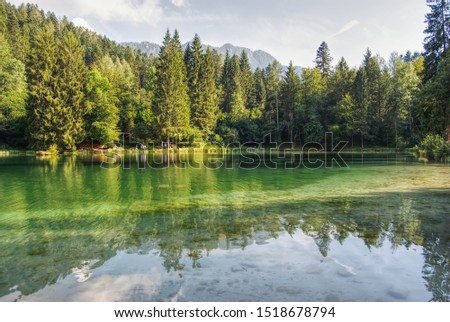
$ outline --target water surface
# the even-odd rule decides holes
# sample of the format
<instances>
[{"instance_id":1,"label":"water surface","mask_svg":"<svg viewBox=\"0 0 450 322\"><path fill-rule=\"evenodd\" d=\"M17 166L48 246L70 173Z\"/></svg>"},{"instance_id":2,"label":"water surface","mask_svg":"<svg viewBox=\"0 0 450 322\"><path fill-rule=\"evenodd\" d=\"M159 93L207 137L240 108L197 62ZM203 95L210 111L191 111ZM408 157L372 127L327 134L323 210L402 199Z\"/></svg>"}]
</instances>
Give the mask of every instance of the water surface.
<instances>
[{"instance_id":1,"label":"water surface","mask_svg":"<svg viewBox=\"0 0 450 322\"><path fill-rule=\"evenodd\" d=\"M403 155L347 155L348 167L309 169L302 167L295 169L243 169L238 167L211 169L182 168L171 165L162 169L140 168L137 162L148 156L132 156L126 167L101 167L98 157L62 157L55 159L38 159L34 157L0 157L0 301L448 301L450 297L450 167L443 165L422 165Z\"/></svg>"}]
</instances>

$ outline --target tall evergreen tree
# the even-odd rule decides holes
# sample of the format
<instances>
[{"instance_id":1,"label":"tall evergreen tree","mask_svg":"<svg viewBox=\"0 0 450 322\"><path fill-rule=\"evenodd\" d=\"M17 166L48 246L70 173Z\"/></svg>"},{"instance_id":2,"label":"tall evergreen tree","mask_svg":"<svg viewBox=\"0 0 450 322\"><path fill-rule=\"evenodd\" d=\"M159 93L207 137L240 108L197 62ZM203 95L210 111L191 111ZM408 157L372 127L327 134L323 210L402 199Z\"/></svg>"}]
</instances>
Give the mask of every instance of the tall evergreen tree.
<instances>
[{"instance_id":1,"label":"tall evergreen tree","mask_svg":"<svg viewBox=\"0 0 450 322\"><path fill-rule=\"evenodd\" d=\"M186 69L183 58L183 53L177 30L172 38L167 30L161 49L156 71L156 84L154 106L157 125L157 129L162 137L168 140L171 136L186 135L190 128L190 111L187 80L186 77Z\"/></svg>"},{"instance_id":2,"label":"tall evergreen tree","mask_svg":"<svg viewBox=\"0 0 450 322\"><path fill-rule=\"evenodd\" d=\"M300 88L301 102L301 112L297 114L300 120L296 122L302 124L300 133L306 142L314 141L315 142L320 142L324 139L323 122L322 118L325 102L326 104L326 80L319 69L315 68L304 68L302 71L302 80Z\"/></svg>"},{"instance_id":3,"label":"tall evergreen tree","mask_svg":"<svg viewBox=\"0 0 450 322\"><path fill-rule=\"evenodd\" d=\"M225 56L222 70L221 75L220 85L221 91L221 108L224 113L230 113L231 108L230 107L232 89L233 77L232 71L231 58L228 51L227 51Z\"/></svg>"},{"instance_id":4,"label":"tall evergreen tree","mask_svg":"<svg viewBox=\"0 0 450 322\"><path fill-rule=\"evenodd\" d=\"M281 81L282 77L281 68L281 64L277 61L272 62L274 63L268 65L263 74L264 78L265 85L266 91L266 105L264 115L264 117L269 128L279 130L279 108Z\"/></svg>"},{"instance_id":5,"label":"tall evergreen tree","mask_svg":"<svg viewBox=\"0 0 450 322\"><path fill-rule=\"evenodd\" d=\"M192 125L199 127L200 123L199 118L202 112L202 100L203 98L201 84L201 72L203 60L203 52L201 42L199 36L196 34L191 44L188 45L185 51L185 61L187 73L188 91L190 99L191 115L191 121Z\"/></svg>"},{"instance_id":6,"label":"tall evergreen tree","mask_svg":"<svg viewBox=\"0 0 450 322\"><path fill-rule=\"evenodd\" d=\"M345 59L342 57L338 63L329 79L328 86L329 95L328 100L329 105L326 110L325 114L327 130L331 130L336 131L337 129L339 133L334 133L339 135L343 139L348 139L349 135L348 129L342 121L341 112L341 103L344 99L348 101L345 104L346 107L354 106L354 103L349 104L350 101L356 73L355 69L350 69Z\"/></svg>"},{"instance_id":7,"label":"tall evergreen tree","mask_svg":"<svg viewBox=\"0 0 450 322\"><path fill-rule=\"evenodd\" d=\"M57 76L58 90L57 88L59 111L59 126L58 133L60 146L67 150L74 150L77 144L83 140L84 136L84 117L86 114L85 99L84 95L86 87L87 71L83 58L84 54L80 43L72 32L67 32L64 38L60 51L58 65L56 72Z\"/></svg>"},{"instance_id":8,"label":"tall evergreen tree","mask_svg":"<svg viewBox=\"0 0 450 322\"><path fill-rule=\"evenodd\" d=\"M47 149L51 146L58 148L59 139L58 136L59 117L62 113L60 103L57 96L57 52L57 48L52 25L46 25L45 27L35 32L31 40L31 48L29 60L28 76L29 80L29 93L30 93L28 105L29 109L29 125L30 141L33 147Z\"/></svg>"},{"instance_id":9,"label":"tall evergreen tree","mask_svg":"<svg viewBox=\"0 0 450 322\"><path fill-rule=\"evenodd\" d=\"M24 127L26 112L25 106L27 94L27 87L24 64L18 60L12 57L11 52L6 40L0 32L0 132L1 136L9 143L16 144L18 138L23 137L22 132Z\"/></svg>"},{"instance_id":10,"label":"tall evergreen tree","mask_svg":"<svg viewBox=\"0 0 450 322\"><path fill-rule=\"evenodd\" d=\"M326 42L322 42L317 51L315 60L316 68L320 70L322 74L323 77L327 77L331 74L332 68L331 63L333 59L332 59L329 48Z\"/></svg>"},{"instance_id":11,"label":"tall evergreen tree","mask_svg":"<svg viewBox=\"0 0 450 322\"><path fill-rule=\"evenodd\" d=\"M222 104L222 111L228 115L232 120L236 120L247 117L247 111L245 107L244 94L242 88L242 81L240 63L239 57L235 54L230 58L227 51L224 63L222 75L222 91L223 95Z\"/></svg>"},{"instance_id":12,"label":"tall evergreen tree","mask_svg":"<svg viewBox=\"0 0 450 322\"><path fill-rule=\"evenodd\" d=\"M421 94L421 109L418 111L422 127L422 134L424 135L428 133L438 134L443 136L445 135L447 140L450 140L450 56L448 53L443 57L434 77L426 83Z\"/></svg>"},{"instance_id":13,"label":"tall evergreen tree","mask_svg":"<svg viewBox=\"0 0 450 322\"><path fill-rule=\"evenodd\" d=\"M7 17L5 5L6 4L4 0L0 0L0 33L2 33L5 35L7 32L8 17Z\"/></svg>"},{"instance_id":14,"label":"tall evergreen tree","mask_svg":"<svg viewBox=\"0 0 450 322\"><path fill-rule=\"evenodd\" d=\"M254 90L254 77L249 61L248 56L245 50L241 52L240 60L241 82L242 92L244 103L247 109L251 109L255 103Z\"/></svg>"},{"instance_id":15,"label":"tall evergreen tree","mask_svg":"<svg viewBox=\"0 0 450 322\"><path fill-rule=\"evenodd\" d=\"M229 93L230 99L230 115L231 119L235 121L247 117L248 113L245 104L244 93L242 87L242 76L240 66L240 61L237 55L233 55L231 59L231 92Z\"/></svg>"},{"instance_id":16,"label":"tall evergreen tree","mask_svg":"<svg viewBox=\"0 0 450 322\"><path fill-rule=\"evenodd\" d=\"M283 131L282 139L288 141L293 142L294 138L293 136L294 130L294 114L298 109L300 101L300 79L296 72L291 61L288 69L285 74L283 82L281 86L281 99L280 112L281 128Z\"/></svg>"},{"instance_id":17,"label":"tall evergreen tree","mask_svg":"<svg viewBox=\"0 0 450 322\"><path fill-rule=\"evenodd\" d=\"M443 53L446 52L449 46L450 37L449 33L450 27L450 17L445 14L448 3L442 0L436 4L430 5L431 11L426 16L427 27L424 32L426 34L424 46L425 52L424 51L425 63L425 79L426 81L432 78L436 73L440 59Z\"/></svg>"},{"instance_id":18,"label":"tall evergreen tree","mask_svg":"<svg viewBox=\"0 0 450 322\"><path fill-rule=\"evenodd\" d=\"M212 53L208 47L203 58L200 73L200 82L199 84L201 96L200 103L201 101L201 108L196 112L193 124L199 128L203 132L205 136L209 136L212 134L218 119L218 99L217 90L215 84L215 73L214 58Z\"/></svg>"},{"instance_id":19,"label":"tall evergreen tree","mask_svg":"<svg viewBox=\"0 0 450 322\"><path fill-rule=\"evenodd\" d=\"M254 84L252 97L254 98L254 103L250 110L252 118L260 118L264 110L266 103L266 91L263 72L260 68L257 68L254 74Z\"/></svg>"}]
</instances>

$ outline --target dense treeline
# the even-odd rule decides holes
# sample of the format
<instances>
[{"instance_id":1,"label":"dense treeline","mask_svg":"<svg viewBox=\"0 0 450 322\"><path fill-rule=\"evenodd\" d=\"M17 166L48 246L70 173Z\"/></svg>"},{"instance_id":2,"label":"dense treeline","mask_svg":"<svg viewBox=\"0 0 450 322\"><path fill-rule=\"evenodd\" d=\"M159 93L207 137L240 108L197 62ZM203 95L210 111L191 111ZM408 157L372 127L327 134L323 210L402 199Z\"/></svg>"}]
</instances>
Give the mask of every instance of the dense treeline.
<instances>
[{"instance_id":1,"label":"dense treeline","mask_svg":"<svg viewBox=\"0 0 450 322\"><path fill-rule=\"evenodd\" d=\"M57 19L53 13L44 13L36 5L26 4L17 7L0 0L0 145L71 151L83 145L102 144L112 145L123 136L135 142L170 141L179 144L192 141L237 142L268 142L270 133L272 141L296 142L299 146L311 141L323 141L325 132L332 131L337 139L351 141L354 146L380 146L401 147L414 145L429 132L443 136L449 127L450 111L450 58L447 54L448 37L444 15L440 15L440 5L432 6L427 22L425 53L392 54L387 62L367 49L360 67L353 68L342 58L332 65L333 59L327 44L323 42L318 49L314 68L303 68L300 74L291 64L285 69L276 61L263 70L252 70L246 54L222 57L214 50L204 49L198 36L183 51L177 30L173 35L167 32L158 58L150 57L123 47L86 29L76 27L65 18Z\"/></svg>"}]
</instances>

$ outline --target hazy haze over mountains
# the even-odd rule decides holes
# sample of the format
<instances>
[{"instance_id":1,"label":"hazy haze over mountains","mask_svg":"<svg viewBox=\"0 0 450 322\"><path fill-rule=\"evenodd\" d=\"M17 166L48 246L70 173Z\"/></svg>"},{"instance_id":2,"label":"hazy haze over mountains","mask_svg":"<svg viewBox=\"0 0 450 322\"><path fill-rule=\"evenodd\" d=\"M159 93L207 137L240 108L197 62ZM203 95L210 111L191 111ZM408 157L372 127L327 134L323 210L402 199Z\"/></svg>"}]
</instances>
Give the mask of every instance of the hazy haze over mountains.
<instances>
[{"instance_id":1,"label":"hazy haze over mountains","mask_svg":"<svg viewBox=\"0 0 450 322\"><path fill-rule=\"evenodd\" d=\"M214 49L221 55L225 56L228 50L229 55L231 56L235 54L240 56L244 50L248 56L250 65L254 71L257 68L263 69L276 60L272 55L262 50L257 50L253 51L248 48L243 47L235 46L231 44L226 44L220 47L216 47L207 45L203 45L205 50L208 46L210 49ZM158 56L160 51L160 45L154 43L148 42L125 42L121 44L126 47L129 47L135 50L140 50L141 52L149 55ZM183 50L187 47L188 43L183 44ZM296 69L301 70L297 67Z\"/></svg>"}]
</instances>

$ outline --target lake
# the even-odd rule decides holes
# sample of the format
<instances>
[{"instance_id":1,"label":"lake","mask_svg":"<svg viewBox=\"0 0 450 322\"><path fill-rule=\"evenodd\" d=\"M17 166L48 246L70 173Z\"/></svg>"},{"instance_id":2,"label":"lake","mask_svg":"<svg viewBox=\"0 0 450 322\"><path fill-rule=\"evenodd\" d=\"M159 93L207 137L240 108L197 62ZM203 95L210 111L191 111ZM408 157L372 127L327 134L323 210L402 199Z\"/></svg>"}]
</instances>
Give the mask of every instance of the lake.
<instances>
[{"instance_id":1,"label":"lake","mask_svg":"<svg viewBox=\"0 0 450 322\"><path fill-rule=\"evenodd\" d=\"M319 167L300 166L288 168L248 163L239 165L243 158L235 158L225 164L198 162L199 166L180 166L182 160L165 159L161 156L154 158L147 154L127 156L118 162L95 155L49 158L18 156L0 157L0 301L450 301L450 166L421 164L405 154L354 154L344 155L347 166ZM276 159L272 165L284 160Z\"/></svg>"}]
</instances>

